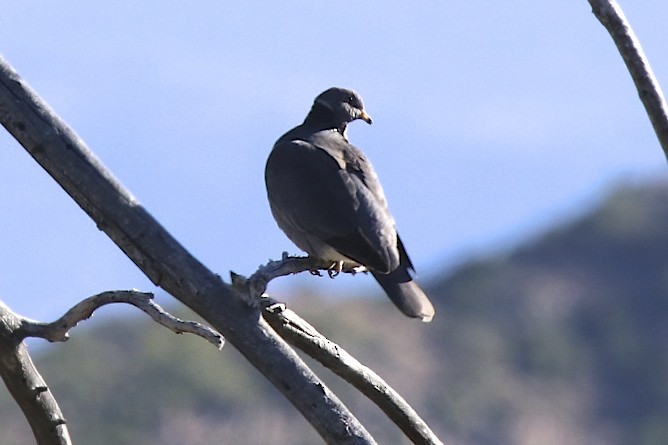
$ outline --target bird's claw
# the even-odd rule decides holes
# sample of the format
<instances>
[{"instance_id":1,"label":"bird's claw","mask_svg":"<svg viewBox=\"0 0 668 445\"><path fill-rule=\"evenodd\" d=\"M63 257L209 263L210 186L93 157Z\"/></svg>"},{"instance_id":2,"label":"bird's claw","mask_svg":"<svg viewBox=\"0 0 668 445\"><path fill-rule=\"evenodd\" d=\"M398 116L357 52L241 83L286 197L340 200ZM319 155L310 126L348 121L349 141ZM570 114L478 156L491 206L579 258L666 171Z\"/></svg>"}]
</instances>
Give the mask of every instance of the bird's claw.
<instances>
[{"instance_id":1,"label":"bird's claw","mask_svg":"<svg viewBox=\"0 0 668 445\"><path fill-rule=\"evenodd\" d=\"M343 261L335 261L327 270L328 276L332 279L340 274L343 268Z\"/></svg>"}]
</instances>

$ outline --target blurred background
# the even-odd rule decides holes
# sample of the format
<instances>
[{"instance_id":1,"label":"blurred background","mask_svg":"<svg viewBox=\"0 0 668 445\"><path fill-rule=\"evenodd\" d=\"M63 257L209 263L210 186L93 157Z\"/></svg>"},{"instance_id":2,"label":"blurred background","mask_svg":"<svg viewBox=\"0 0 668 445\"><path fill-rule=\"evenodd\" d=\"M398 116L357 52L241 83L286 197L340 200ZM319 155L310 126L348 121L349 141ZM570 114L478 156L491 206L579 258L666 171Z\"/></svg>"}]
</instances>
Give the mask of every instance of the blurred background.
<instances>
[{"instance_id":1,"label":"blurred background","mask_svg":"<svg viewBox=\"0 0 668 445\"><path fill-rule=\"evenodd\" d=\"M191 252L215 272L251 274L259 264L296 250L275 225L265 199L263 165L276 138L303 120L316 94L333 85L357 89L375 123L350 125L349 138L371 158L383 184L404 242L438 309L434 322L427 326L402 317L381 295L370 276L341 277L334 280L305 276L277 279L268 289L393 384L448 444L665 444L668 437L668 305L668 188L665 159L620 55L584 0L564 4L521 1L508 5L477 1L327 3L288 1L275 4L153 1L98 4L76 0L60 2L15 2L5 5L0 20L0 52L74 130L139 201ZM63 407L78 443L225 443L318 443L308 424L228 347L220 354L197 339L175 337L126 308L104 309L65 345L33 343L37 362ZM0 298L20 315L49 321L86 296L110 289L157 290L8 134L0 131L0 252ZM622 3L660 82L668 83L668 45L663 24L668 20L668 2ZM406 443L369 403L332 378L332 384L381 443ZM28 428L6 393L0 391L0 430L7 445L30 443ZM171 297L158 293L158 302L179 311Z\"/></svg>"}]
</instances>

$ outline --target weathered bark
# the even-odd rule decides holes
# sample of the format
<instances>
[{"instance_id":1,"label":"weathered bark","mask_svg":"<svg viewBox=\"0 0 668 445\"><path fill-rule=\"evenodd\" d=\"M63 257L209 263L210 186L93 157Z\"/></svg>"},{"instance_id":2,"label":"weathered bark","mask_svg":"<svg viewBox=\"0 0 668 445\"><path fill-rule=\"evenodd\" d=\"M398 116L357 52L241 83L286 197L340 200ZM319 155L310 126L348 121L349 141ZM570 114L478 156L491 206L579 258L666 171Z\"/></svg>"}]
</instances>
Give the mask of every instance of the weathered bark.
<instances>
[{"instance_id":1,"label":"weathered bark","mask_svg":"<svg viewBox=\"0 0 668 445\"><path fill-rule=\"evenodd\" d=\"M16 334L21 329L22 319L12 312L5 304L0 301L0 376L27 419L38 445L71 445L69 433L62 413L56 401L45 382L35 367L28 353L26 346Z\"/></svg>"},{"instance_id":2,"label":"weathered bark","mask_svg":"<svg viewBox=\"0 0 668 445\"><path fill-rule=\"evenodd\" d=\"M414 444L435 445L442 445L442 443L429 427L399 393L398 393L371 369L365 366L337 344L329 340L294 312L267 298L264 303L267 308L263 314L267 320L277 332L291 344L297 347L358 389L379 407L404 433Z\"/></svg>"},{"instance_id":3,"label":"weathered bark","mask_svg":"<svg viewBox=\"0 0 668 445\"><path fill-rule=\"evenodd\" d=\"M66 341L69 337L69 331L82 321L89 318L95 310L105 305L117 303L124 303L132 305L146 313L157 323L178 334L185 333L190 333L200 336L221 350L224 344L224 339L219 333L208 327L193 321L187 321L179 319L166 312L153 301L153 294L133 290L127 291L119 291L108 291L86 298L71 308L61 317L53 322L47 323L22 318L20 328L14 332L14 336L19 340L31 337L41 338L53 342Z\"/></svg>"},{"instance_id":4,"label":"weathered bark","mask_svg":"<svg viewBox=\"0 0 668 445\"><path fill-rule=\"evenodd\" d=\"M596 17L609 32L621 55L633 80L665 155L668 159L668 107L659 84L643 51L639 41L625 17L621 8L615 0L588 0Z\"/></svg>"},{"instance_id":5,"label":"weathered bark","mask_svg":"<svg viewBox=\"0 0 668 445\"><path fill-rule=\"evenodd\" d=\"M329 444L371 444L375 441L348 410L259 315L259 311L246 303L235 290L197 260L166 231L109 172L69 127L42 101L4 60L0 58L0 122L31 155L145 274L154 283L175 297L205 319L232 344L265 376L284 394Z\"/></svg>"},{"instance_id":6,"label":"weathered bark","mask_svg":"<svg viewBox=\"0 0 668 445\"><path fill-rule=\"evenodd\" d=\"M154 321L177 333L189 332L201 336L221 349L224 341L220 334L207 327L195 322L183 321L169 314L152 301L153 295L136 291L109 291L88 298L75 305L56 321L49 323L34 321L16 314L0 300L0 374L7 387L29 422L38 445L69 445L71 441L65 420L56 400L34 365L23 340L29 337L38 337L53 342L67 341L68 332L80 322L90 317L95 310L104 305L115 303L126 303L134 305L152 317Z\"/></svg>"}]
</instances>

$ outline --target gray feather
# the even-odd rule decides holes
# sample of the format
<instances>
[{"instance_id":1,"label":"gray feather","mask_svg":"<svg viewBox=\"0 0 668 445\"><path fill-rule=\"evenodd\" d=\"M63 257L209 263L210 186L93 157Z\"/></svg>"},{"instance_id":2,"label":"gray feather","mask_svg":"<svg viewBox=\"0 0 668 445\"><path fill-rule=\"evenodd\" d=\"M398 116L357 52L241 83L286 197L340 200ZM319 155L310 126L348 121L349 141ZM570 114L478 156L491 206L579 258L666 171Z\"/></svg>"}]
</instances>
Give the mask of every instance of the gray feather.
<instances>
[{"instance_id":1,"label":"gray feather","mask_svg":"<svg viewBox=\"0 0 668 445\"><path fill-rule=\"evenodd\" d=\"M342 261L366 266L398 308L408 316L430 321L434 314L434 309L426 296L411 276L412 264L399 238L382 189L371 163L359 149L349 143L345 136L347 123L359 118L371 123L358 95L350 90L332 88L319 95L303 124L289 131L276 142L266 164L265 179L271 211L279 226L297 246L312 256L334 262Z\"/></svg>"}]
</instances>

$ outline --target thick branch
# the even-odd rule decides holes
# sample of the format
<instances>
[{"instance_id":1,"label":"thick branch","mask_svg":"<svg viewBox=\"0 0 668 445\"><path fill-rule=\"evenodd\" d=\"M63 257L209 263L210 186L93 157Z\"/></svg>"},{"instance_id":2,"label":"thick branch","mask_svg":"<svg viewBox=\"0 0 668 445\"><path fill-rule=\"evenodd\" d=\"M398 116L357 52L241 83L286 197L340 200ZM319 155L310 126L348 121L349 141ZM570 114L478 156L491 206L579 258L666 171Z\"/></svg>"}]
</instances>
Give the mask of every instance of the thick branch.
<instances>
[{"instance_id":1,"label":"thick branch","mask_svg":"<svg viewBox=\"0 0 668 445\"><path fill-rule=\"evenodd\" d=\"M91 317L94 311L104 305L115 303L125 303L133 305L149 315L156 322L178 334L185 333L191 333L202 337L221 350L224 344L224 338L216 331L199 323L192 321L184 321L164 311L158 304L153 301L153 294L134 291L108 291L88 298L78 303L57 320L49 324L21 318L21 327L16 334L20 340L29 337L37 337L45 339L51 342L66 341L69 337L68 332L80 322Z\"/></svg>"},{"instance_id":2,"label":"thick branch","mask_svg":"<svg viewBox=\"0 0 668 445\"><path fill-rule=\"evenodd\" d=\"M371 369L363 365L340 346L329 340L294 312L288 309L284 305L269 298L263 298L263 315L274 329L287 341L297 347L347 381L357 388L378 406L406 435L414 444L443 444L408 403L402 397Z\"/></svg>"},{"instance_id":3,"label":"thick branch","mask_svg":"<svg viewBox=\"0 0 668 445\"><path fill-rule=\"evenodd\" d=\"M643 51L639 41L625 17L621 8L615 0L589 0L594 14L611 35L630 73L638 91L641 100L645 108L666 157L668 158L668 107L658 82Z\"/></svg>"},{"instance_id":4,"label":"thick branch","mask_svg":"<svg viewBox=\"0 0 668 445\"><path fill-rule=\"evenodd\" d=\"M232 344L289 399L327 442L334 444L366 444L375 443L369 434L338 399L301 360L298 356L264 321L256 310L244 302L242 297L216 275L201 264L170 235L103 166L78 137L18 75L4 60L0 57L0 122L32 156L146 275L154 283L164 289L205 319Z\"/></svg>"},{"instance_id":5,"label":"thick branch","mask_svg":"<svg viewBox=\"0 0 668 445\"><path fill-rule=\"evenodd\" d=\"M11 394L28 420L38 445L71 445L69 433L62 413L55 399L41 376L35 367L28 353L26 345L15 335L15 331L20 330L22 319L11 311L5 304L0 301L0 375Z\"/></svg>"}]
</instances>

